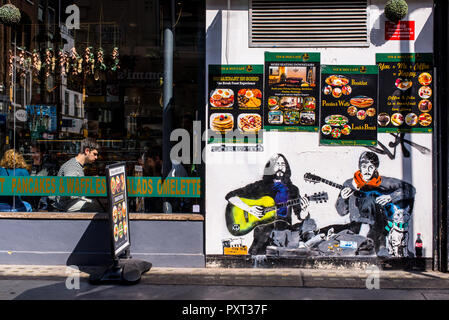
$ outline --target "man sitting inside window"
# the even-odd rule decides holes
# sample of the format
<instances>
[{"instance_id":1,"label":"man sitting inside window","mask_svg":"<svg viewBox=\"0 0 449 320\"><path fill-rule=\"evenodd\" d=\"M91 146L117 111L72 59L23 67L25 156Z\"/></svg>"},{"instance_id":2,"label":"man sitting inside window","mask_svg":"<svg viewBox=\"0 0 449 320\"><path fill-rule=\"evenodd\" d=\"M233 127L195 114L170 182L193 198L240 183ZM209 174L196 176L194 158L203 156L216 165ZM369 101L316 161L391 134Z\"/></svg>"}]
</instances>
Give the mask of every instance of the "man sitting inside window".
<instances>
[{"instance_id":1,"label":"man sitting inside window","mask_svg":"<svg viewBox=\"0 0 449 320\"><path fill-rule=\"evenodd\" d=\"M79 154L62 165L58 173L58 177L84 177L84 165L95 162L98 157L98 153L99 145L92 139L87 138L81 142L81 146ZM103 212L104 210L98 202L94 200L79 196L71 196L69 197L56 197L57 204L56 205L59 210L69 212Z\"/></svg>"}]
</instances>

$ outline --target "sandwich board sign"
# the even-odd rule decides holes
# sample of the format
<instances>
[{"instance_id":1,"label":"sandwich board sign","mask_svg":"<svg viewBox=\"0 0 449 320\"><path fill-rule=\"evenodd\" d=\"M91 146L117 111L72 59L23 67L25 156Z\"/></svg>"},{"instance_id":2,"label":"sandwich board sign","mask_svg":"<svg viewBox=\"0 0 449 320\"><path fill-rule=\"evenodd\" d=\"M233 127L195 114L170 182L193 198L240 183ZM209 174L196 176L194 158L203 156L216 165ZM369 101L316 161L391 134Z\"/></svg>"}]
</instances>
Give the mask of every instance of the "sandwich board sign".
<instances>
[{"instance_id":1,"label":"sandwich board sign","mask_svg":"<svg viewBox=\"0 0 449 320\"><path fill-rule=\"evenodd\" d=\"M109 211L109 222L111 249L113 264L100 274L92 274L89 281L93 284L119 283L134 284L139 282L142 274L150 270L153 265L149 262L130 258L130 244L129 212L126 167L126 163L122 162L106 166L106 180L108 193ZM124 252L124 257L120 257Z\"/></svg>"},{"instance_id":2,"label":"sandwich board sign","mask_svg":"<svg viewBox=\"0 0 449 320\"><path fill-rule=\"evenodd\" d=\"M106 167L106 177L108 192L110 230L111 232L111 245L112 255L115 259L126 250L130 248L130 238L128 204L127 190L126 163L118 163Z\"/></svg>"}]
</instances>

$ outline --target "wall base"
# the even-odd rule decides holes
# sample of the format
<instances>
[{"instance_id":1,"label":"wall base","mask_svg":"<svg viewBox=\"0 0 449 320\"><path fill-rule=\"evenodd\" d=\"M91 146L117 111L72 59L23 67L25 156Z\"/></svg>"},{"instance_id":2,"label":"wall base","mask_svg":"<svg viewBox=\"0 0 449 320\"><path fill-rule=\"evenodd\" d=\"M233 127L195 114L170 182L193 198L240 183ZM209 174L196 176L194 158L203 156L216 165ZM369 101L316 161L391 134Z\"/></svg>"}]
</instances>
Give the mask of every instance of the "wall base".
<instances>
[{"instance_id":1,"label":"wall base","mask_svg":"<svg viewBox=\"0 0 449 320\"><path fill-rule=\"evenodd\" d=\"M110 240L109 221L101 219L85 220L50 219L46 220L38 219L0 219L0 265L56 265L97 266L106 265L112 262L110 246ZM131 255L133 258L150 262L156 267L184 267L201 268L205 266L203 231L204 221L160 221L130 220Z\"/></svg>"},{"instance_id":2,"label":"wall base","mask_svg":"<svg viewBox=\"0 0 449 320\"><path fill-rule=\"evenodd\" d=\"M432 270L433 262L431 258L421 258L423 259L409 258L383 259L376 257L347 257L343 258L325 257L294 258L258 256L235 256L213 255L206 255L206 267L211 268L297 268L320 269L347 269L347 268L364 270L368 267L372 266L376 266L383 270L402 270L417 271Z\"/></svg>"}]
</instances>

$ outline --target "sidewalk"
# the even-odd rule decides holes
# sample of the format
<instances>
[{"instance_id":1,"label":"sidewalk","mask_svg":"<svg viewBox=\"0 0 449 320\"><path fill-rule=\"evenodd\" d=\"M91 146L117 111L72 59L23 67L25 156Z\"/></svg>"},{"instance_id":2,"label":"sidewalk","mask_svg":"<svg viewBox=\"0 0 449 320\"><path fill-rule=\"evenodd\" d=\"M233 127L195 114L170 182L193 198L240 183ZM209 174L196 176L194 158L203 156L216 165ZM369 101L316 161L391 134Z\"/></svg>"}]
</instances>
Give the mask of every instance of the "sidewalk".
<instances>
[{"instance_id":1,"label":"sidewalk","mask_svg":"<svg viewBox=\"0 0 449 320\"><path fill-rule=\"evenodd\" d=\"M159 268L155 267L142 276L140 284L175 285L213 285L236 286L300 287L305 288L341 288L366 289L367 277L379 279L381 289L449 289L449 274L430 271L403 271L331 269L256 269L192 268ZM76 269L64 266L35 266L13 265L0 265L0 280L52 280L57 281L64 280L77 273ZM78 276L87 281L90 273L98 272L99 268L82 268Z\"/></svg>"}]
</instances>

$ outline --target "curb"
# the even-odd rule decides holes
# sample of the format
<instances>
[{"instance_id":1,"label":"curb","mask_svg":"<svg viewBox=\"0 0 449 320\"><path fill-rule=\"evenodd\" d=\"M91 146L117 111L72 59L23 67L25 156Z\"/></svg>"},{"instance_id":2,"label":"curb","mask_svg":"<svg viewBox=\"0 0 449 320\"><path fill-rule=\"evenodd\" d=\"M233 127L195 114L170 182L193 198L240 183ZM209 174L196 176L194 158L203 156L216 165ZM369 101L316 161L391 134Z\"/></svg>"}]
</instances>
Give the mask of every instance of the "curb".
<instances>
[{"instance_id":1,"label":"curb","mask_svg":"<svg viewBox=\"0 0 449 320\"><path fill-rule=\"evenodd\" d=\"M349 270L271 269L239 269L217 268L159 268L155 267L142 276L140 283L150 285L193 285L216 286L258 286L287 287L322 288L338 288L367 289L367 282L382 289L449 289L449 274L429 271L420 272L398 271L385 271L375 270L371 271ZM65 266L14 266L0 266L0 280L42 280L65 281L68 277L78 274L83 281L88 281L90 274L99 272L102 268L86 267L79 268L81 271Z\"/></svg>"}]
</instances>

